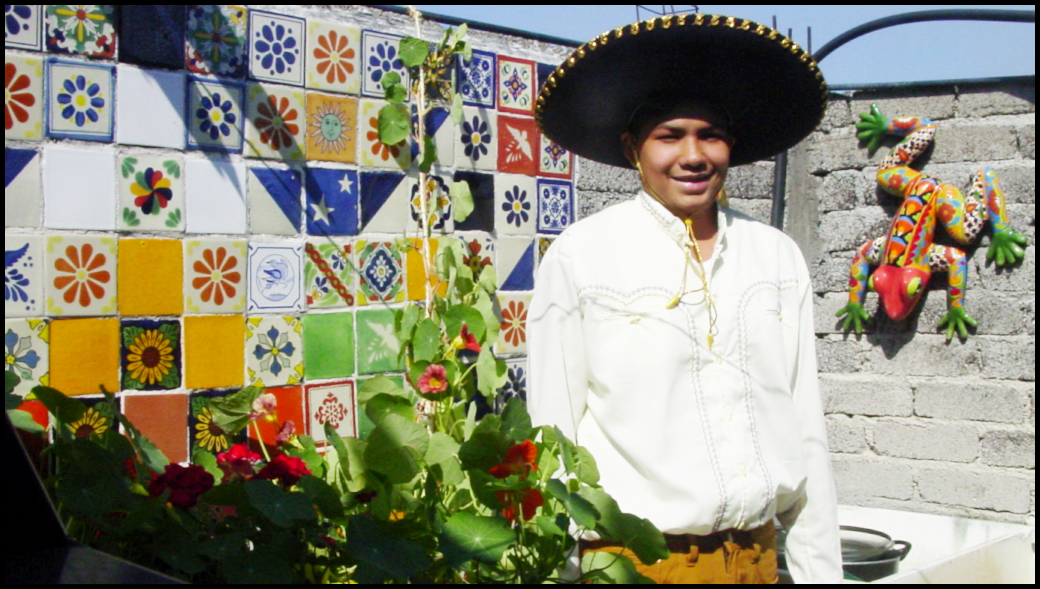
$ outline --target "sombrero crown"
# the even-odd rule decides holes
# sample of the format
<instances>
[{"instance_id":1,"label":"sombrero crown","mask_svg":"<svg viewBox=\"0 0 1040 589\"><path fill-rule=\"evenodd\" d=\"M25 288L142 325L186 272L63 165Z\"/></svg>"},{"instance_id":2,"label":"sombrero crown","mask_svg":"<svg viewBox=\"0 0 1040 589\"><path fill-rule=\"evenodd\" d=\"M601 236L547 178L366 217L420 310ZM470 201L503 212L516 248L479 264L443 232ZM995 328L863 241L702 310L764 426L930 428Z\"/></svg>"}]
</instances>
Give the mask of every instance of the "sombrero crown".
<instances>
[{"instance_id":1,"label":"sombrero crown","mask_svg":"<svg viewBox=\"0 0 1040 589\"><path fill-rule=\"evenodd\" d=\"M741 165L769 157L792 147L814 130L824 114L828 94L826 84L817 65L806 51L773 29L748 20L716 15L696 14L655 18L610 31L582 45L546 79L536 104L536 118L542 131L553 141L583 157L616 166L629 167L620 138L638 109L657 96L680 94L693 103L705 103L724 110L730 120L730 133L737 139L731 154L731 165Z\"/></svg>"}]
</instances>

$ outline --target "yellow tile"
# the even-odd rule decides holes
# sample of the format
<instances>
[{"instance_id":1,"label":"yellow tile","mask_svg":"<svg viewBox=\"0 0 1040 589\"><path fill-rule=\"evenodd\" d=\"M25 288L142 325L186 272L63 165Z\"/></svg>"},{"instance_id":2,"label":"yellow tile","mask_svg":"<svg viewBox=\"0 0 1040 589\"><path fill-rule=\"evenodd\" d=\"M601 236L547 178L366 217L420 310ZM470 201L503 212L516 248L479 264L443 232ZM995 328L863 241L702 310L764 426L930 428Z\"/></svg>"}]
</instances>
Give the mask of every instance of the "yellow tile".
<instances>
[{"instance_id":1,"label":"yellow tile","mask_svg":"<svg viewBox=\"0 0 1040 589\"><path fill-rule=\"evenodd\" d=\"M183 311L183 261L182 243L178 240L140 239L122 239L119 245L118 282L119 312L124 316L160 315L165 316L180 315Z\"/></svg>"},{"instance_id":2,"label":"yellow tile","mask_svg":"<svg viewBox=\"0 0 1040 589\"><path fill-rule=\"evenodd\" d=\"M422 239L410 239L414 247L407 252L406 268L408 300L419 301L425 300L425 283L424 278L425 274L422 256L419 251L422 245ZM430 242L432 251L431 258L431 271L433 275L431 281L440 296L446 296L447 284L441 281L435 274L435 260L439 245L437 238L432 238Z\"/></svg>"},{"instance_id":3,"label":"yellow tile","mask_svg":"<svg viewBox=\"0 0 1040 589\"><path fill-rule=\"evenodd\" d=\"M202 316L185 318L185 381L187 389L208 389L241 386L244 384L244 358L245 326L244 317L239 315L229 316Z\"/></svg>"},{"instance_id":4,"label":"yellow tile","mask_svg":"<svg viewBox=\"0 0 1040 589\"><path fill-rule=\"evenodd\" d=\"M100 394L102 385L109 392L119 391L120 341L120 320L114 319L56 319L50 325L50 385L55 389L68 395Z\"/></svg>"},{"instance_id":5,"label":"yellow tile","mask_svg":"<svg viewBox=\"0 0 1040 589\"><path fill-rule=\"evenodd\" d=\"M356 144L358 99L342 96L332 96L308 91L307 95L306 140L306 156L308 160L332 161L353 164L356 160Z\"/></svg>"}]
</instances>

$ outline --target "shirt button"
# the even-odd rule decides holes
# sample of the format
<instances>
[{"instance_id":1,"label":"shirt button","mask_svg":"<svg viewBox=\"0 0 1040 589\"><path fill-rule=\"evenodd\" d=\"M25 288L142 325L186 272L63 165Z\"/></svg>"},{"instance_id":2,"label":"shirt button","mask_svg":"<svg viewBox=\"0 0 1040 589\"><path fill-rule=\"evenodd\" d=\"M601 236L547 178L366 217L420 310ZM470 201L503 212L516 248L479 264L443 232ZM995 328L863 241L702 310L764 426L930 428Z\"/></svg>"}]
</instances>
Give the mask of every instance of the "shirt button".
<instances>
[{"instance_id":1,"label":"shirt button","mask_svg":"<svg viewBox=\"0 0 1040 589\"><path fill-rule=\"evenodd\" d=\"M726 410L725 416L727 421L731 421L733 417L733 414L732 410Z\"/></svg>"}]
</instances>

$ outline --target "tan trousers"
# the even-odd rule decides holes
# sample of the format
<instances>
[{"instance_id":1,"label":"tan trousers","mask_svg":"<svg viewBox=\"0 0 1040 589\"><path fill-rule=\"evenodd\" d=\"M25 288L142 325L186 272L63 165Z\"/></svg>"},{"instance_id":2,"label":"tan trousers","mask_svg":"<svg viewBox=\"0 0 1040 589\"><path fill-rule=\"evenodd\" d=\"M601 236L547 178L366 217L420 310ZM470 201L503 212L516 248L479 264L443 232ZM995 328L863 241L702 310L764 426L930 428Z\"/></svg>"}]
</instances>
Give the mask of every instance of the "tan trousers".
<instances>
[{"instance_id":1,"label":"tan trousers","mask_svg":"<svg viewBox=\"0 0 1040 589\"><path fill-rule=\"evenodd\" d=\"M621 554L633 560L638 572L660 584L778 584L776 542L776 533L773 523L754 530L722 532L708 536L686 536L665 535L671 553L669 558L652 565L644 565L629 551L619 546L603 542L582 542L582 554L590 550Z\"/></svg>"}]
</instances>

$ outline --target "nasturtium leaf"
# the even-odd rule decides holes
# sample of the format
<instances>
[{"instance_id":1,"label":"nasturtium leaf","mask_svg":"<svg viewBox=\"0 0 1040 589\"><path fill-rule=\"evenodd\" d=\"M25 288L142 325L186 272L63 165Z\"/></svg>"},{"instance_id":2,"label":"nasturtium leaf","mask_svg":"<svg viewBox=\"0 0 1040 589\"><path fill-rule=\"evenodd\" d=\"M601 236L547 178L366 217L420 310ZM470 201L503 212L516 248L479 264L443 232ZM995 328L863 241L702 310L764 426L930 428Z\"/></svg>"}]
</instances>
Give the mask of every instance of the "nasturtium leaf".
<instances>
[{"instance_id":1,"label":"nasturtium leaf","mask_svg":"<svg viewBox=\"0 0 1040 589\"><path fill-rule=\"evenodd\" d=\"M501 414L502 426L502 432L515 442L519 443L532 437L532 422L524 402L518 398L510 398Z\"/></svg>"},{"instance_id":2,"label":"nasturtium leaf","mask_svg":"<svg viewBox=\"0 0 1040 589\"><path fill-rule=\"evenodd\" d=\"M299 435L296 440L302 447L289 446L285 447L286 454L292 457L296 457L302 459L313 475L320 478L324 476L327 466L323 459L322 455L318 453L316 444L311 436Z\"/></svg>"},{"instance_id":3,"label":"nasturtium leaf","mask_svg":"<svg viewBox=\"0 0 1040 589\"><path fill-rule=\"evenodd\" d=\"M449 113L451 119L456 126L461 126L464 116L464 105L462 96L459 92L455 92L452 97L452 102Z\"/></svg>"},{"instance_id":4,"label":"nasturtium leaf","mask_svg":"<svg viewBox=\"0 0 1040 589\"><path fill-rule=\"evenodd\" d=\"M248 550L248 536L242 532L230 532L217 535L197 546L198 553L218 561L224 561L235 556L242 554Z\"/></svg>"},{"instance_id":5,"label":"nasturtium leaf","mask_svg":"<svg viewBox=\"0 0 1040 589\"><path fill-rule=\"evenodd\" d=\"M411 341L414 329L420 319L421 313L419 307L412 305L408 305L402 309L398 310L395 316L395 329L399 341Z\"/></svg>"},{"instance_id":6,"label":"nasturtium leaf","mask_svg":"<svg viewBox=\"0 0 1040 589\"><path fill-rule=\"evenodd\" d=\"M544 534L551 536L562 536L566 535L566 528L558 525L556 519L546 516L538 516L534 519L535 523Z\"/></svg>"},{"instance_id":7,"label":"nasturtium leaf","mask_svg":"<svg viewBox=\"0 0 1040 589\"><path fill-rule=\"evenodd\" d=\"M584 578L591 580L593 584L655 584L650 579L638 573L632 560L628 558L618 558L616 554L597 551L587 551L581 559L581 568Z\"/></svg>"},{"instance_id":8,"label":"nasturtium leaf","mask_svg":"<svg viewBox=\"0 0 1040 589\"><path fill-rule=\"evenodd\" d=\"M494 294L497 289L497 273L493 265L487 265L481 272L478 280L478 284L483 290L489 294Z\"/></svg>"},{"instance_id":9,"label":"nasturtium leaf","mask_svg":"<svg viewBox=\"0 0 1040 589\"><path fill-rule=\"evenodd\" d=\"M485 472L500 464L507 451L512 445L508 438L500 432L487 432L475 431L468 440L461 445L459 452L459 458L465 470L475 469Z\"/></svg>"},{"instance_id":10,"label":"nasturtium leaf","mask_svg":"<svg viewBox=\"0 0 1040 589\"><path fill-rule=\"evenodd\" d=\"M327 518L336 519L344 516L343 505L338 494L328 483L314 476L305 476L300 478L297 484L300 489L307 498L320 510L321 514Z\"/></svg>"},{"instance_id":11,"label":"nasturtium leaf","mask_svg":"<svg viewBox=\"0 0 1040 589\"><path fill-rule=\"evenodd\" d=\"M507 367L504 361L496 360L489 347L485 346L478 356L476 369L478 390L488 399L492 398L508 379Z\"/></svg>"},{"instance_id":12,"label":"nasturtium leaf","mask_svg":"<svg viewBox=\"0 0 1040 589\"><path fill-rule=\"evenodd\" d=\"M387 415L394 414L409 420L414 420L415 416L415 412L413 404L405 397L392 396L387 394L380 394L373 397L364 403L364 409L367 416L377 425L383 421Z\"/></svg>"},{"instance_id":13,"label":"nasturtium leaf","mask_svg":"<svg viewBox=\"0 0 1040 589\"><path fill-rule=\"evenodd\" d=\"M326 452L326 459L330 469L338 469L344 480L349 492L354 493L362 491L368 484L366 473L366 463L364 456L367 446L367 442L354 438L342 439L330 424L326 422L325 427L326 438L332 446L332 452Z\"/></svg>"},{"instance_id":14,"label":"nasturtium leaf","mask_svg":"<svg viewBox=\"0 0 1040 589\"><path fill-rule=\"evenodd\" d=\"M286 492L272 482L266 480L254 479L243 483L251 505L275 525L285 528L289 528L296 522L307 522L316 520L316 514L309 499L304 494Z\"/></svg>"},{"instance_id":15,"label":"nasturtium leaf","mask_svg":"<svg viewBox=\"0 0 1040 589\"><path fill-rule=\"evenodd\" d=\"M392 379L385 376L378 376L369 379L360 384L358 391L358 403L364 403L377 395L382 394L399 397L408 397L402 386Z\"/></svg>"},{"instance_id":16,"label":"nasturtium leaf","mask_svg":"<svg viewBox=\"0 0 1040 589\"><path fill-rule=\"evenodd\" d=\"M438 354L441 342L441 334L440 329L436 323L429 319L423 319L419 323L415 331L413 342L413 354L415 361L427 361L432 362Z\"/></svg>"},{"instance_id":17,"label":"nasturtium leaf","mask_svg":"<svg viewBox=\"0 0 1040 589\"><path fill-rule=\"evenodd\" d=\"M411 132L410 123L410 117L406 107L399 104L388 104L381 108L378 118L378 134L380 142L392 146L397 145L409 138Z\"/></svg>"},{"instance_id":18,"label":"nasturtium leaf","mask_svg":"<svg viewBox=\"0 0 1040 589\"><path fill-rule=\"evenodd\" d=\"M216 506L241 508L249 505L249 499L242 484L218 484L201 496L200 502L210 505Z\"/></svg>"},{"instance_id":19,"label":"nasturtium leaf","mask_svg":"<svg viewBox=\"0 0 1040 589\"><path fill-rule=\"evenodd\" d=\"M497 563L508 549L514 545L518 538L505 519L493 517L486 517L464 512L458 512L449 517L440 538L441 550L454 567L474 559L487 563Z\"/></svg>"},{"instance_id":20,"label":"nasturtium leaf","mask_svg":"<svg viewBox=\"0 0 1040 589\"><path fill-rule=\"evenodd\" d=\"M295 581L293 574L293 564L287 560L287 554L277 546L259 546L253 550L229 558L222 569L225 573L229 582L237 584L289 584Z\"/></svg>"},{"instance_id":21,"label":"nasturtium leaf","mask_svg":"<svg viewBox=\"0 0 1040 589\"><path fill-rule=\"evenodd\" d=\"M556 479L547 481L546 488L547 492L563 504L570 515L578 525L591 530L595 530L598 519L600 515L596 508L587 500L575 493L571 493L562 482Z\"/></svg>"},{"instance_id":22,"label":"nasturtium leaf","mask_svg":"<svg viewBox=\"0 0 1040 589\"><path fill-rule=\"evenodd\" d=\"M47 432L43 427L36 423L31 414L25 411L16 409L12 409L7 412L12 424L16 429L30 433L37 434L43 434Z\"/></svg>"},{"instance_id":23,"label":"nasturtium leaf","mask_svg":"<svg viewBox=\"0 0 1040 589\"><path fill-rule=\"evenodd\" d=\"M32 393L47 409L55 418L58 425L66 426L78 420L83 416L87 409L82 402L68 397L62 393L47 387L38 386L32 389ZM59 427L59 431L67 431L66 427Z\"/></svg>"},{"instance_id":24,"label":"nasturtium leaf","mask_svg":"<svg viewBox=\"0 0 1040 589\"><path fill-rule=\"evenodd\" d=\"M496 316L493 303L490 295L484 291L478 291L476 294L476 301L471 306L482 314L487 331L486 336L486 342L496 342L500 329L500 318Z\"/></svg>"},{"instance_id":25,"label":"nasturtium leaf","mask_svg":"<svg viewBox=\"0 0 1040 589\"><path fill-rule=\"evenodd\" d=\"M431 465L441 463L450 459L454 459L458 454L460 446L452 437L442 432L436 432L431 437L424 459L426 463Z\"/></svg>"},{"instance_id":26,"label":"nasturtium leaf","mask_svg":"<svg viewBox=\"0 0 1040 589\"><path fill-rule=\"evenodd\" d=\"M429 52L429 43L421 39L417 39L412 37L404 37L400 43L400 58L405 67L412 68L421 65L425 60Z\"/></svg>"},{"instance_id":27,"label":"nasturtium leaf","mask_svg":"<svg viewBox=\"0 0 1040 589\"><path fill-rule=\"evenodd\" d=\"M594 459L589 451L583 447L579 446L575 446L573 455L575 468L574 472L578 478L578 480L587 485L596 486L599 481L599 472Z\"/></svg>"},{"instance_id":28,"label":"nasturtium leaf","mask_svg":"<svg viewBox=\"0 0 1040 589\"><path fill-rule=\"evenodd\" d=\"M252 411L252 403L264 392L258 387L245 387L239 391L225 397L219 397L211 399L209 404L214 424L230 435L234 435L247 427L250 421L248 417Z\"/></svg>"},{"instance_id":29,"label":"nasturtium leaf","mask_svg":"<svg viewBox=\"0 0 1040 589\"><path fill-rule=\"evenodd\" d=\"M5 372L5 395L10 396L21 381L20 377L12 372ZM18 405L10 406L11 402L9 398L5 403L7 409L12 409L17 408ZM22 399L18 398L18 404L20 405Z\"/></svg>"},{"instance_id":30,"label":"nasturtium leaf","mask_svg":"<svg viewBox=\"0 0 1040 589\"><path fill-rule=\"evenodd\" d=\"M350 518L347 533L348 537L347 549L356 560L390 577L400 580L406 579L429 568L432 564L423 547L411 541L404 539L384 528L364 515L357 515Z\"/></svg>"},{"instance_id":31,"label":"nasturtium leaf","mask_svg":"<svg viewBox=\"0 0 1040 589\"><path fill-rule=\"evenodd\" d=\"M160 541L154 543L155 554L168 565L189 575L199 574L207 570L207 563L198 553L198 546L185 532L181 531L172 537L167 536Z\"/></svg>"},{"instance_id":32,"label":"nasturtium leaf","mask_svg":"<svg viewBox=\"0 0 1040 589\"><path fill-rule=\"evenodd\" d=\"M424 173L429 173L438 157L436 144L431 136L427 134L424 140L424 145L421 160L419 164L419 170Z\"/></svg>"},{"instance_id":33,"label":"nasturtium leaf","mask_svg":"<svg viewBox=\"0 0 1040 589\"><path fill-rule=\"evenodd\" d=\"M403 104L407 97L407 89L402 85L400 76L394 72L388 72L382 77L381 82L384 89L384 99L393 104Z\"/></svg>"},{"instance_id":34,"label":"nasturtium leaf","mask_svg":"<svg viewBox=\"0 0 1040 589\"><path fill-rule=\"evenodd\" d=\"M443 318L449 339L453 339L460 335L463 324L467 325L468 331L478 342L484 340L486 333L486 327L484 319L480 311L469 305L453 305L444 313Z\"/></svg>"},{"instance_id":35,"label":"nasturtium leaf","mask_svg":"<svg viewBox=\"0 0 1040 589\"><path fill-rule=\"evenodd\" d=\"M473 211L475 207L470 185L465 181L456 181L452 183L449 193L453 204L454 218L455 222L462 222L466 220Z\"/></svg>"},{"instance_id":36,"label":"nasturtium leaf","mask_svg":"<svg viewBox=\"0 0 1040 589\"><path fill-rule=\"evenodd\" d=\"M365 452L365 460L369 469L385 476L392 484L402 484L411 481L420 471L419 461L426 453L429 443L429 433L421 426L399 415L387 414L370 435Z\"/></svg>"},{"instance_id":37,"label":"nasturtium leaf","mask_svg":"<svg viewBox=\"0 0 1040 589\"><path fill-rule=\"evenodd\" d=\"M577 493L594 506L599 513L595 530L605 539L625 544L644 564L651 564L668 557L669 552L663 534L648 521L633 515L621 512L615 500L600 488L584 487Z\"/></svg>"},{"instance_id":38,"label":"nasturtium leaf","mask_svg":"<svg viewBox=\"0 0 1040 589\"><path fill-rule=\"evenodd\" d=\"M196 449L192 456L192 463L203 468L218 481L223 477L223 473L218 466L215 456L211 453L201 449Z\"/></svg>"}]
</instances>

